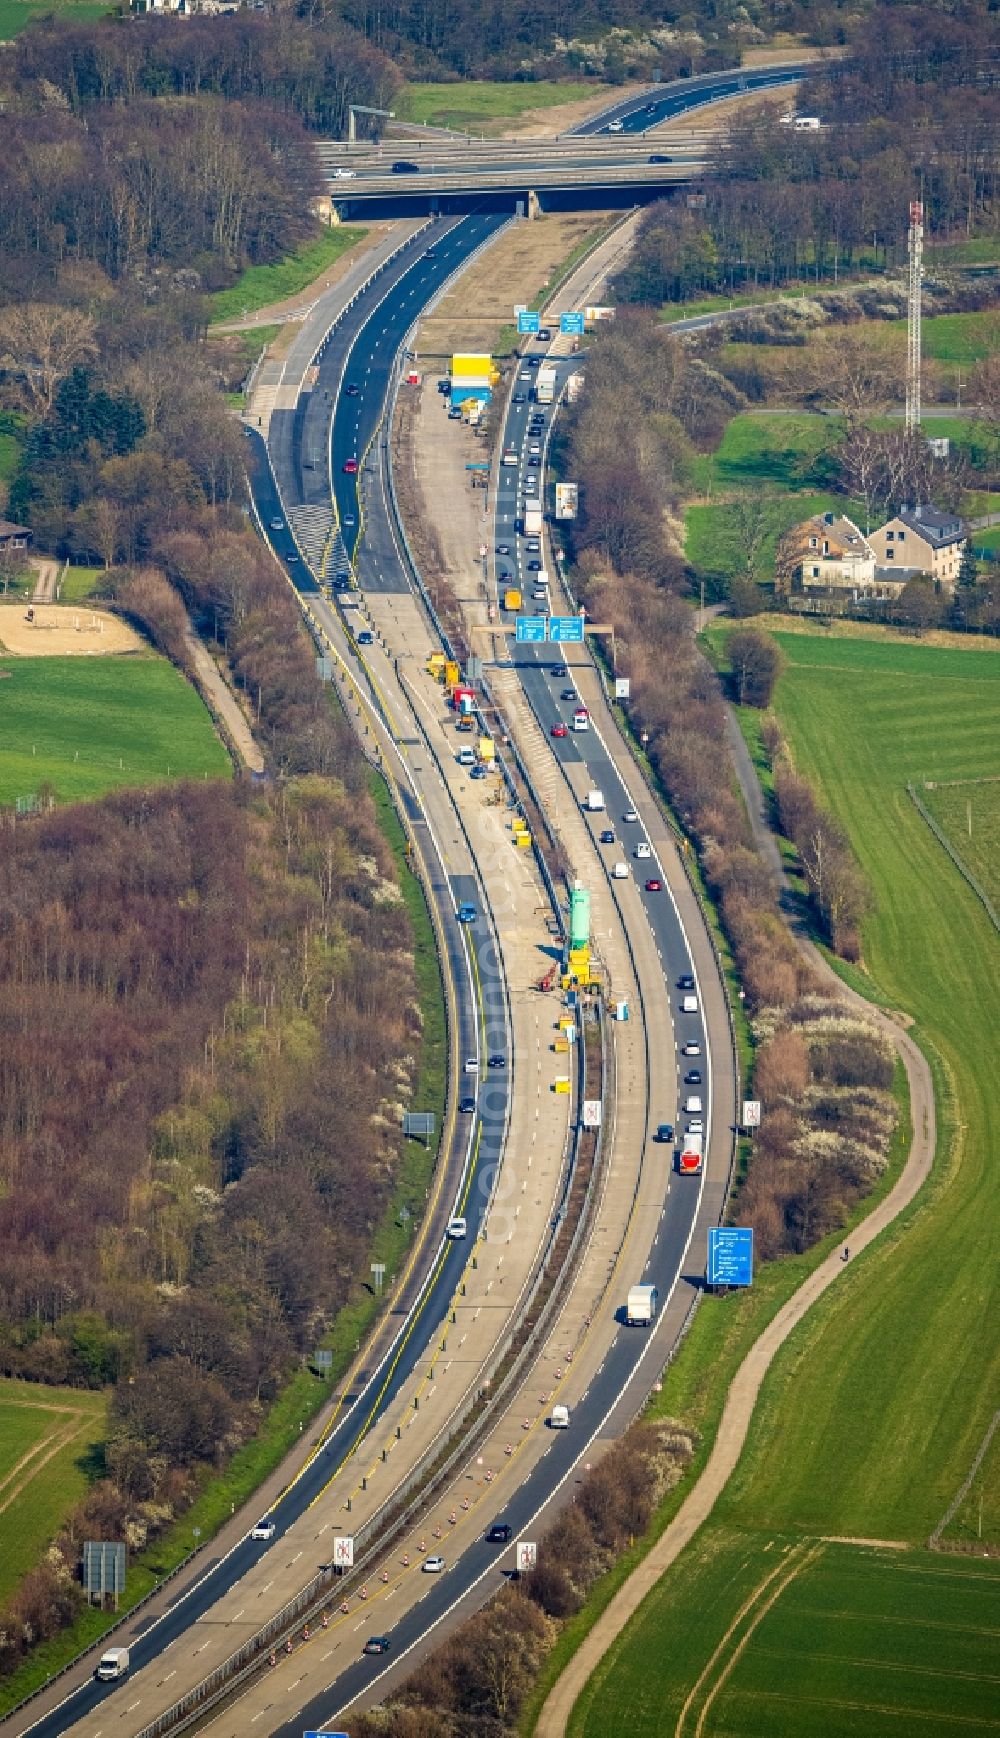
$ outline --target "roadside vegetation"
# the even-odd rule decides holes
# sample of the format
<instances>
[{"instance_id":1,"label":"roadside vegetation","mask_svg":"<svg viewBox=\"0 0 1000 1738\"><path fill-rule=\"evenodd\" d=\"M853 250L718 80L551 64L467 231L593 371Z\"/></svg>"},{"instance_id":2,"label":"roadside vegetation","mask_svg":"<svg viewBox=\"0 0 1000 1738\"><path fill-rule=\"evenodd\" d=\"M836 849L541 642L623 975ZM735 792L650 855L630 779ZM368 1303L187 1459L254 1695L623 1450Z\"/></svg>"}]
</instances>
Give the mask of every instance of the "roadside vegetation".
<instances>
[{"instance_id":1,"label":"roadside vegetation","mask_svg":"<svg viewBox=\"0 0 1000 1738\"><path fill-rule=\"evenodd\" d=\"M215 292L209 299L209 319L214 324L237 320L297 295L320 277L369 232L361 226L339 225L322 231L316 238L305 243L285 258L272 264L248 266L229 289Z\"/></svg>"},{"instance_id":2,"label":"roadside vegetation","mask_svg":"<svg viewBox=\"0 0 1000 1738\"><path fill-rule=\"evenodd\" d=\"M512 82L464 79L459 83L407 83L395 101L396 115L403 120L456 130L489 135L501 133L528 111L560 107L603 95L608 103L614 100L614 91L596 82L558 82L539 80Z\"/></svg>"}]
</instances>

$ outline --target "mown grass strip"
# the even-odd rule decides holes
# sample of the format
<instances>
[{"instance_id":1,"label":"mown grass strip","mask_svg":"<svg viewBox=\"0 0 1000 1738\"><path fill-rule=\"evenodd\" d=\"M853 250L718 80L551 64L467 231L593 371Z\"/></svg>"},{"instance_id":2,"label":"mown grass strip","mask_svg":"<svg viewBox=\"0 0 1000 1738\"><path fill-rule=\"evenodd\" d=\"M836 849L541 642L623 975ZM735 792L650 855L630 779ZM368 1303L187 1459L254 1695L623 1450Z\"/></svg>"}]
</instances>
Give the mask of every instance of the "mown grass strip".
<instances>
[{"instance_id":1,"label":"mown grass strip","mask_svg":"<svg viewBox=\"0 0 1000 1738\"><path fill-rule=\"evenodd\" d=\"M211 324L239 319L294 296L303 291L333 265L368 233L364 227L342 225L322 230L317 237L275 264L249 266L232 287L207 297Z\"/></svg>"}]
</instances>

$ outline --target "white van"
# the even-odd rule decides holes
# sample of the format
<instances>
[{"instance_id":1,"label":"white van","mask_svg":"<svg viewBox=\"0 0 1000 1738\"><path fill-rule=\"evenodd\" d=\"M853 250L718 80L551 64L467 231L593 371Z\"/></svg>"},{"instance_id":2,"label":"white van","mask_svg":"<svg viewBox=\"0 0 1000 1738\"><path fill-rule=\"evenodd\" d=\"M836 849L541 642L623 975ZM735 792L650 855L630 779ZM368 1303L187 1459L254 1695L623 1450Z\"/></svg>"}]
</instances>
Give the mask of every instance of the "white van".
<instances>
[{"instance_id":1,"label":"white van","mask_svg":"<svg viewBox=\"0 0 1000 1738\"><path fill-rule=\"evenodd\" d=\"M549 1425L551 1429L556 1430L569 1428L571 1415L568 1406L558 1404L553 1406L549 1419Z\"/></svg>"},{"instance_id":2,"label":"white van","mask_svg":"<svg viewBox=\"0 0 1000 1738\"><path fill-rule=\"evenodd\" d=\"M447 1237L451 1240L461 1240L467 1237L467 1222L465 1216L454 1216L449 1220L446 1231Z\"/></svg>"},{"instance_id":3,"label":"white van","mask_svg":"<svg viewBox=\"0 0 1000 1738\"><path fill-rule=\"evenodd\" d=\"M651 846L646 842L640 842L635 849L635 857L638 859L651 859Z\"/></svg>"},{"instance_id":4,"label":"white van","mask_svg":"<svg viewBox=\"0 0 1000 1738\"><path fill-rule=\"evenodd\" d=\"M613 866L611 872L612 878L620 880L628 878L629 872L627 864L621 861L617 861Z\"/></svg>"},{"instance_id":5,"label":"white van","mask_svg":"<svg viewBox=\"0 0 1000 1738\"><path fill-rule=\"evenodd\" d=\"M685 994L682 999L682 1012L686 1014L694 1014L698 1012L698 1003L697 996L692 994Z\"/></svg>"},{"instance_id":6,"label":"white van","mask_svg":"<svg viewBox=\"0 0 1000 1738\"><path fill-rule=\"evenodd\" d=\"M697 1116L701 1114L703 1107L701 1097L693 1095L686 1098L684 1102L684 1112L688 1115Z\"/></svg>"}]
</instances>

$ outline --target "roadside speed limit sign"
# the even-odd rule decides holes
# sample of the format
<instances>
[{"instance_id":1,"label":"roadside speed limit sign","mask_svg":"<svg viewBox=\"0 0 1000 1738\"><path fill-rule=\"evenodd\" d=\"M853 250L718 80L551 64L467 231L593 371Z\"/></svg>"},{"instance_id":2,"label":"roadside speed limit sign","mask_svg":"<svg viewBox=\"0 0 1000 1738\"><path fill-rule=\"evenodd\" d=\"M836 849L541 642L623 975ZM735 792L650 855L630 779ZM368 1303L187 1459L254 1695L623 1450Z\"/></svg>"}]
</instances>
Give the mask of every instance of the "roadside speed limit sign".
<instances>
[{"instance_id":1,"label":"roadside speed limit sign","mask_svg":"<svg viewBox=\"0 0 1000 1738\"><path fill-rule=\"evenodd\" d=\"M519 1573L528 1572L537 1565L537 1546L536 1542L519 1541L516 1548L516 1565Z\"/></svg>"}]
</instances>

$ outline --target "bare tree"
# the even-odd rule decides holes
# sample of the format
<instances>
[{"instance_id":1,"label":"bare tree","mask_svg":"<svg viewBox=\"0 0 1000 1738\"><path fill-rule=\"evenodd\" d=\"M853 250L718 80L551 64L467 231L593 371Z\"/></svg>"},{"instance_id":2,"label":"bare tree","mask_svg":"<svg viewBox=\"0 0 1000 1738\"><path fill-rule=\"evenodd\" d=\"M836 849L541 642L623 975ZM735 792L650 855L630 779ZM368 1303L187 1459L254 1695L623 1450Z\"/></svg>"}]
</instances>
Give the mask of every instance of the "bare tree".
<instances>
[{"instance_id":1,"label":"bare tree","mask_svg":"<svg viewBox=\"0 0 1000 1738\"><path fill-rule=\"evenodd\" d=\"M96 323L91 316L78 310L45 303L27 303L0 311L0 366L19 378L33 408L44 413L50 409L60 380L74 367L97 356Z\"/></svg>"},{"instance_id":2,"label":"bare tree","mask_svg":"<svg viewBox=\"0 0 1000 1738\"><path fill-rule=\"evenodd\" d=\"M896 363L858 334L841 330L828 341L818 348L807 375L812 396L841 414L852 431L869 418L884 412L900 394L901 383Z\"/></svg>"}]
</instances>

